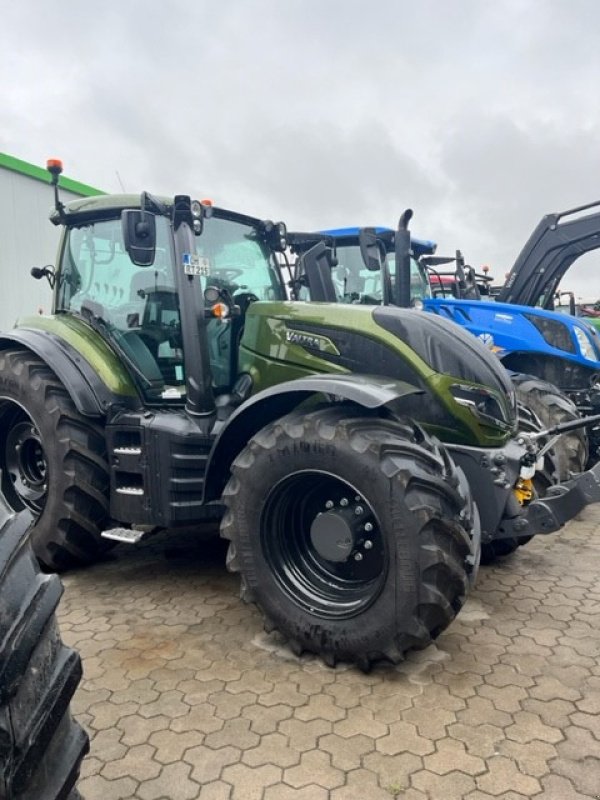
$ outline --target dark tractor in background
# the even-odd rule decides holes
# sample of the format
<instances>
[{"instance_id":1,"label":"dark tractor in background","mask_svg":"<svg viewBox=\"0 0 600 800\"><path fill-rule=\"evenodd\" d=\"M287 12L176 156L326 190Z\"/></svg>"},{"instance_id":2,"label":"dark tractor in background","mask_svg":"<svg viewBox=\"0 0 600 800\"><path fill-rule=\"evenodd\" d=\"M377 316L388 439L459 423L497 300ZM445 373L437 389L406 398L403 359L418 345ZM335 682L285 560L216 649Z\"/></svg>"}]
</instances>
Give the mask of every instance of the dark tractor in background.
<instances>
[{"instance_id":1,"label":"dark tractor in background","mask_svg":"<svg viewBox=\"0 0 600 800\"><path fill-rule=\"evenodd\" d=\"M311 651L331 664L344 659L366 669L378 659L397 662L409 648L427 646L457 615L477 574L481 544L555 531L587 504L600 499L599 477L594 470L564 483L552 497L532 501L533 481L541 454L537 435L517 434L516 397L504 369L481 343L444 320L398 308L287 302L276 255L287 247L285 227L193 201L188 197L104 196L62 205L56 192L54 222L64 227L56 272L43 269L55 286L53 315L27 318L0 338L0 417L4 431L0 455L8 474L3 483L11 505L30 508L39 516L30 538L45 568L60 569L94 559L114 540L134 541L157 528L197 525L222 515L221 534L229 540L228 567L240 573L243 598L259 605L267 627L279 629L295 652ZM310 254L319 271L327 253L323 244Z\"/></svg>"}]
</instances>

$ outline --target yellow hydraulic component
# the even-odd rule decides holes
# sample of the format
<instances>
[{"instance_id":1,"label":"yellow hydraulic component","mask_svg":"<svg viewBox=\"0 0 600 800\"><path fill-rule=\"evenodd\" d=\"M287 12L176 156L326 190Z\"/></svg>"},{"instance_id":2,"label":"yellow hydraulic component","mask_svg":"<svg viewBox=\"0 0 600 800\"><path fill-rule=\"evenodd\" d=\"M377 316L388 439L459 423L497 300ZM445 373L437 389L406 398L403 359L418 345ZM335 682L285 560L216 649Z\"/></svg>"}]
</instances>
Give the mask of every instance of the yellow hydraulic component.
<instances>
[{"instance_id":1,"label":"yellow hydraulic component","mask_svg":"<svg viewBox=\"0 0 600 800\"><path fill-rule=\"evenodd\" d=\"M513 490L520 505L524 506L532 500L533 496L533 484L531 479L519 478Z\"/></svg>"}]
</instances>

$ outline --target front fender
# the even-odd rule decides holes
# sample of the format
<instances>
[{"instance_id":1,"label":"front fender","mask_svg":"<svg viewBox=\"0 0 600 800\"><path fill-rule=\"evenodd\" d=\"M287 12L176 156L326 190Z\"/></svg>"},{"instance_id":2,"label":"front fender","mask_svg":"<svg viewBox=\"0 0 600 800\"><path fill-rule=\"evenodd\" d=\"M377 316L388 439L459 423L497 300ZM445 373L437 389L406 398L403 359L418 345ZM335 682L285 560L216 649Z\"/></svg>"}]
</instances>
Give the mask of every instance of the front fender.
<instances>
[{"instance_id":1,"label":"front fender","mask_svg":"<svg viewBox=\"0 0 600 800\"><path fill-rule=\"evenodd\" d=\"M259 392L234 412L219 431L208 460L205 485L205 501L218 500L229 477L231 464L253 435L269 423L289 413L307 398L317 395L325 395L338 402L349 401L370 410L386 407L391 407L403 397L423 392L422 390L402 381L397 381L376 376L356 374L326 375L310 376L282 383Z\"/></svg>"}]
</instances>

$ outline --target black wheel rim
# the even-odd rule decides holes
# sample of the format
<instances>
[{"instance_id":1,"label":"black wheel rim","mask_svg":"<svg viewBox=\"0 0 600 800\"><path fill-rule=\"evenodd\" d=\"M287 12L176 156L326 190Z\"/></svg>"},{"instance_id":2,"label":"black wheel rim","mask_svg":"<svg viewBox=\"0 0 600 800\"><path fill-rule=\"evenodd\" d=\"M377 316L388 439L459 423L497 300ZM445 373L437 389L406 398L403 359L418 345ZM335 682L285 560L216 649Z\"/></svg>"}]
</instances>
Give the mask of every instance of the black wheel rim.
<instances>
[{"instance_id":1,"label":"black wheel rim","mask_svg":"<svg viewBox=\"0 0 600 800\"><path fill-rule=\"evenodd\" d=\"M282 590L296 605L317 616L330 619L351 617L363 611L375 601L384 585L388 567L388 556L378 520L370 504L354 487L337 477L319 471L303 471L287 477L274 486L267 498L261 519L261 548L272 574ZM320 536L317 547L313 539L317 516L326 514L328 520L353 539L350 545L345 544L340 558L333 560L323 552L331 547L325 536Z\"/></svg>"},{"instance_id":2,"label":"black wheel rim","mask_svg":"<svg viewBox=\"0 0 600 800\"><path fill-rule=\"evenodd\" d=\"M17 510L27 507L39 515L43 509L47 492L48 472L47 461L40 433L26 412L19 408L4 414L0 420L4 428L1 463L3 489L9 503Z\"/></svg>"}]
</instances>

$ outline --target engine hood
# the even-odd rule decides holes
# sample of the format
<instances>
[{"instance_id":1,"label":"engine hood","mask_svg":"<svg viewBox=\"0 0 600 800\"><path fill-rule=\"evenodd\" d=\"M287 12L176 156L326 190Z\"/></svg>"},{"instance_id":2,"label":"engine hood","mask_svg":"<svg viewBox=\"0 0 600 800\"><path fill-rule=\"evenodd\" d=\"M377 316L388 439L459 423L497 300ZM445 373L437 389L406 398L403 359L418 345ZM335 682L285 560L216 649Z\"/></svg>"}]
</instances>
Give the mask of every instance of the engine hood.
<instances>
[{"instance_id":1,"label":"engine hood","mask_svg":"<svg viewBox=\"0 0 600 800\"><path fill-rule=\"evenodd\" d=\"M514 390L506 370L483 343L454 323L423 312L413 310L382 306L374 309L373 316L376 323L409 345L435 372L453 376L468 382L482 384L496 390L505 395L511 395Z\"/></svg>"}]
</instances>

